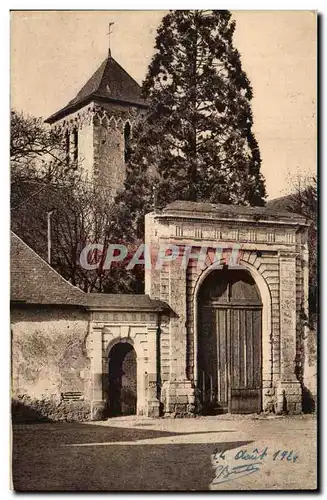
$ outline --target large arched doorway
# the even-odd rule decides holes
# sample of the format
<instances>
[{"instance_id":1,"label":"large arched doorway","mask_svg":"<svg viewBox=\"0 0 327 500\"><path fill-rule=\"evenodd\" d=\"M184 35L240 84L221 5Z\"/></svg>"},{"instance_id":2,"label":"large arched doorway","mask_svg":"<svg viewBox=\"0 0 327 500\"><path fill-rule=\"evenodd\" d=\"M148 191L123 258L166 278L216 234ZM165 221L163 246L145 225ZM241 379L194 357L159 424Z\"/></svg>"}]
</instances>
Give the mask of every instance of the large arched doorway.
<instances>
[{"instance_id":1,"label":"large arched doorway","mask_svg":"<svg viewBox=\"0 0 327 500\"><path fill-rule=\"evenodd\" d=\"M131 344L120 342L111 348L109 355L108 392L108 407L110 416L131 415L136 414L137 402L137 369L136 352Z\"/></svg>"},{"instance_id":2,"label":"large arched doorway","mask_svg":"<svg viewBox=\"0 0 327 500\"><path fill-rule=\"evenodd\" d=\"M258 289L252 276L245 270L224 268L211 272L202 283L198 296L198 348L197 352L198 386L201 401L204 413L220 413L224 412L239 413L251 413L261 411L262 376L261 318L262 304Z\"/></svg>"}]
</instances>

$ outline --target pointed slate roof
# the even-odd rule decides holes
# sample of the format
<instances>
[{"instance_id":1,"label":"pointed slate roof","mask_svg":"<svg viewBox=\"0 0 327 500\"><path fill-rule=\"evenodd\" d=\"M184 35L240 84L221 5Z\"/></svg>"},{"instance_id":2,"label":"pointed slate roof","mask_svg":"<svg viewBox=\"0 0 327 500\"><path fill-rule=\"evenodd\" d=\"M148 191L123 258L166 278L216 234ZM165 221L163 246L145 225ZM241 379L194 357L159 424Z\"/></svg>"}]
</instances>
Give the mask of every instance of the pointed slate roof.
<instances>
[{"instance_id":1,"label":"pointed slate roof","mask_svg":"<svg viewBox=\"0 0 327 500\"><path fill-rule=\"evenodd\" d=\"M141 96L141 87L110 55L104 61L78 93L75 98L70 101L66 106L45 120L46 123L53 123L59 119L87 104L91 101L100 101L124 103L146 108L147 104Z\"/></svg>"}]
</instances>

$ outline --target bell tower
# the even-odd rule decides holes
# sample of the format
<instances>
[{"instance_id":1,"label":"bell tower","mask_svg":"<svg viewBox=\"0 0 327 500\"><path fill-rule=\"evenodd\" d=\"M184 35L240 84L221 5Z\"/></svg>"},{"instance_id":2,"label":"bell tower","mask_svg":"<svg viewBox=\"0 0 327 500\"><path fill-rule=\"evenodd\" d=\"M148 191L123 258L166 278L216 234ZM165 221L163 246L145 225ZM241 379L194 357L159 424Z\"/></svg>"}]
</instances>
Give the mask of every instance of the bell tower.
<instances>
[{"instance_id":1,"label":"bell tower","mask_svg":"<svg viewBox=\"0 0 327 500\"><path fill-rule=\"evenodd\" d=\"M141 96L141 87L120 65L112 56L109 48L108 56L74 98L64 107L45 120L49 124L57 130L61 131L65 139L67 163L72 162L82 171L95 186L105 186L109 192L109 197L113 200L118 190L122 189L125 178L128 144L136 121L144 115L148 106Z\"/></svg>"}]
</instances>

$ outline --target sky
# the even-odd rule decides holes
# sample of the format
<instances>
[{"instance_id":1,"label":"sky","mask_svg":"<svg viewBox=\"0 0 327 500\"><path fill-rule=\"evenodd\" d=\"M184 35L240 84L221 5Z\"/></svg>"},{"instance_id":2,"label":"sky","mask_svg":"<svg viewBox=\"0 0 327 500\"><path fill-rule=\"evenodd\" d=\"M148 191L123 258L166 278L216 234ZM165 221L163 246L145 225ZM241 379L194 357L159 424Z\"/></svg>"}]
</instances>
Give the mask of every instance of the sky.
<instances>
[{"instance_id":1,"label":"sky","mask_svg":"<svg viewBox=\"0 0 327 500\"><path fill-rule=\"evenodd\" d=\"M233 16L236 21L234 44L241 54L242 65L250 80L254 90L252 105L254 124L253 130L259 143L262 159L262 172L266 180L268 200L291 192L298 176L313 176L316 171L316 147L317 141L316 118L317 71L316 46L316 14L312 11L232 11ZM140 83L144 80L148 65L154 52L154 42L157 28L165 12L161 11L16 11L11 13L11 107L35 116L47 117L67 104L76 94L106 57L108 52L108 22L114 22L111 49L113 57Z\"/></svg>"}]
</instances>

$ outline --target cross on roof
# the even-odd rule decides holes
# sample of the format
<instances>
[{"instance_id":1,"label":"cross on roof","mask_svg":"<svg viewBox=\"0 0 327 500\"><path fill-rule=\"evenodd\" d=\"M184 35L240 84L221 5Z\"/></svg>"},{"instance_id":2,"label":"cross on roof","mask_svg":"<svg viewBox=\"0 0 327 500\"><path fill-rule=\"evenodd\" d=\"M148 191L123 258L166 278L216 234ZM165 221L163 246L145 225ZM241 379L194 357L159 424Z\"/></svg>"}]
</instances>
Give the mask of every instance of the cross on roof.
<instances>
[{"instance_id":1,"label":"cross on roof","mask_svg":"<svg viewBox=\"0 0 327 500\"><path fill-rule=\"evenodd\" d=\"M108 29L109 27L108 31L107 35L108 35L108 54L111 58L111 51L110 40L110 36L113 32L114 31L110 28L116 23L114 22L109 22L108 25Z\"/></svg>"}]
</instances>

